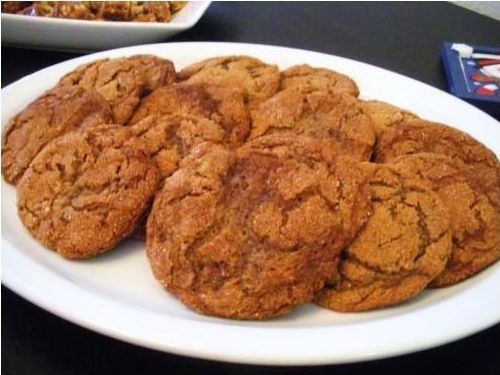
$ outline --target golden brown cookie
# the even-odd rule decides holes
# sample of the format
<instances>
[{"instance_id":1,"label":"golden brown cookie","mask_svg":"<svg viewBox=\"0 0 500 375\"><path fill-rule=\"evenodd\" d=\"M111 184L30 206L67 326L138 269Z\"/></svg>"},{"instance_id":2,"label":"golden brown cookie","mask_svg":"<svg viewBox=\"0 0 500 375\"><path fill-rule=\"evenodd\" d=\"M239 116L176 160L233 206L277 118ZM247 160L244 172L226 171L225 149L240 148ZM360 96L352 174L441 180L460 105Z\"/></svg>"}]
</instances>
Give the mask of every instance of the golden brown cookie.
<instances>
[{"instance_id":1,"label":"golden brown cookie","mask_svg":"<svg viewBox=\"0 0 500 375\"><path fill-rule=\"evenodd\" d=\"M187 114L181 115L182 114L173 115L171 114L158 117L153 115L147 117L135 124L128 127L133 135L127 143L144 151L146 155L150 156L157 165L161 173L163 178L167 177L172 174L176 170L181 159L188 154L195 145L208 141L217 144L226 144L230 136L222 126L206 118Z\"/></svg>"},{"instance_id":2,"label":"golden brown cookie","mask_svg":"<svg viewBox=\"0 0 500 375\"><path fill-rule=\"evenodd\" d=\"M2 173L7 182L16 184L32 160L42 149L47 143L65 133L81 127L111 122L111 111L104 98L95 92L91 92L78 87L65 87L50 90L30 104L19 113L10 119L3 134L2 143Z\"/></svg>"},{"instance_id":3,"label":"golden brown cookie","mask_svg":"<svg viewBox=\"0 0 500 375\"><path fill-rule=\"evenodd\" d=\"M169 176L177 170L180 162L192 149L196 145L207 141L216 144L227 145L231 134L226 132L222 126L206 118L184 114L171 115L158 116L152 115L147 117L133 125L129 126L132 135L127 144L131 144L141 150L155 162L161 174L162 180ZM150 211L150 206L145 212L136 230L133 235L134 239L145 240L146 236L146 221Z\"/></svg>"},{"instance_id":4,"label":"golden brown cookie","mask_svg":"<svg viewBox=\"0 0 500 375\"><path fill-rule=\"evenodd\" d=\"M172 83L175 79L172 62L145 55L139 55L134 57L126 58L102 59L81 66L61 78L58 86L79 86L85 89L98 91L109 103L113 111L114 121L120 124L126 124L142 98L155 88Z\"/></svg>"},{"instance_id":5,"label":"golden brown cookie","mask_svg":"<svg viewBox=\"0 0 500 375\"><path fill-rule=\"evenodd\" d=\"M264 144L248 144L234 151L228 151L220 146L205 143L194 148L192 154L181 162L181 168L165 181L163 189L155 200L147 226L147 247L149 259L154 273L164 286L190 308L204 314L243 319L262 319L284 314L297 305L310 301L316 291L320 289L336 268L338 253L347 240L345 228L354 222L353 218L368 215L367 172L348 159L328 162L328 151L313 139L290 143L301 137L295 137L286 143L269 147Z\"/></svg>"},{"instance_id":6,"label":"golden brown cookie","mask_svg":"<svg viewBox=\"0 0 500 375\"><path fill-rule=\"evenodd\" d=\"M494 153L481 143L462 131L437 123L421 120L415 120L408 122L403 122L385 131L378 140L375 150L375 162L388 162L398 156L423 152L431 152L449 156L466 164L466 171L471 180L481 186L490 199L500 206L500 195L498 191L500 184L500 162Z\"/></svg>"},{"instance_id":7,"label":"golden brown cookie","mask_svg":"<svg viewBox=\"0 0 500 375\"><path fill-rule=\"evenodd\" d=\"M140 69L144 72L146 80L146 95L152 91L160 87L172 84L177 80L174 64L170 60L164 59L151 55L133 55L128 58L128 60L138 65Z\"/></svg>"},{"instance_id":8,"label":"golden brown cookie","mask_svg":"<svg viewBox=\"0 0 500 375\"><path fill-rule=\"evenodd\" d=\"M68 133L51 142L39 153L18 183L18 209L21 220L34 237L47 247L68 258L88 258L113 248L123 239L133 232L139 219L153 197L159 181L159 173L155 165L140 151L131 147L123 147L130 134L126 128L116 125L101 125Z\"/></svg>"},{"instance_id":9,"label":"golden brown cookie","mask_svg":"<svg viewBox=\"0 0 500 375\"><path fill-rule=\"evenodd\" d=\"M399 303L416 295L443 271L451 250L451 233L446 208L436 194L422 181L394 167L386 165L378 165L370 182L373 206L373 214L353 241L341 255L337 277L316 295L316 302L324 307L337 311L351 312L369 310Z\"/></svg>"},{"instance_id":10,"label":"golden brown cookie","mask_svg":"<svg viewBox=\"0 0 500 375\"><path fill-rule=\"evenodd\" d=\"M157 89L144 99L129 123L134 124L151 115L161 116L169 114L192 115L209 119L221 125L230 134L228 141L231 146L238 146L245 140L248 134L250 123L250 118L241 93L234 88L208 84L197 84L181 83Z\"/></svg>"},{"instance_id":11,"label":"golden brown cookie","mask_svg":"<svg viewBox=\"0 0 500 375\"><path fill-rule=\"evenodd\" d=\"M372 100L365 101L361 99L359 102L363 111L370 117L374 125L376 133L380 134L387 129L400 123L419 119L418 116L406 110L382 101Z\"/></svg>"},{"instance_id":12,"label":"golden brown cookie","mask_svg":"<svg viewBox=\"0 0 500 375\"><path fill-rule=\"evenodd\" d=\"M208 83L236 87L244 94L245 100L251 108L274 95L280 88L280 73L277 65L269 65L253 57L247 56L225 56L207 59L193 64L181 70L178 74L179 80L188 80L192 83Z\"/></svg>"},{"instance_id":13,"label":"golden brown cookie","mask_svg":"<svg viewBox=\"0 0 500 375\"><path fill-rule=\"evenodd\" d=\"M254 139L263 135L287 133L310 136L330 141L335 149L358 160L365 161L370 159L375 140L375 134L372 122L362 111L358 104L357 99L347 94L339 94L333 95L325 91L311 91L300 88L293 88L282 91L263 103L252 112L252 127L249 139Z\"/></svg>"},{"instance_id":14,"label":"golden brown cookie","mask_svg":"<svg viewBox=\"0 0 500 375\"><path fill-rule=\"evenodd\" d=\"M281 90L297 87L304 87L315 90L327 91L332 94L346 93L357 97L359 94L359 90L355 82L349 77L340 73L324 68L317 68L304 64L302 65L296 65L284 70L281 74Z\"/></svg>"},{"instance_id":15,"label":"golden brown cookie","mask_svg":"<svg viewBox=\"0 0 500 375\"><path fill-rule=\"evenodd\" d=\"M432 282L431 286L438 287L450 285L472 276L500 258L500 206L489 200L483 186L471 182L464 170L462 163L447 156L431 153L419 153L411 155L398 157L393 162L396 167L408 174L413 174L429 183L432 189L436 192L443 202L450 215L453 242L451 255L444 271ZM496 192L500 195L500 184Z\"/></svg>"}]
</instances>

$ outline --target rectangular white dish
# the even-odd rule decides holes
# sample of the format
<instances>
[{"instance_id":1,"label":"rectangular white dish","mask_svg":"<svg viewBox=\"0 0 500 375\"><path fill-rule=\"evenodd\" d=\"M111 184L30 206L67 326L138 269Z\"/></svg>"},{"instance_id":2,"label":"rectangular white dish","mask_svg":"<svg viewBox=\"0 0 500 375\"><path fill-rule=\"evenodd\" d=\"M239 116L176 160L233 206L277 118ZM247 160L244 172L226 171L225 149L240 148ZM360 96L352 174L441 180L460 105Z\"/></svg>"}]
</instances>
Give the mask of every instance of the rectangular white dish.
<instances>
[{"instance_id":1,"label":"rectangular white dish","mask_svg":"<svg viewBox=\"0 0 500 375\"><path fill-rule=\"evenodd\" d=\"M54 18L36 17L22 15L1 13L2 44L44 49L80 51L93 51L140 44L164 41L173 36L194 26L202 16L210 5L210 1L190 1L186 6L173 16L171 21L167 23L153 22L125 22L78 20Z\"/></svg>"}]
</instances>

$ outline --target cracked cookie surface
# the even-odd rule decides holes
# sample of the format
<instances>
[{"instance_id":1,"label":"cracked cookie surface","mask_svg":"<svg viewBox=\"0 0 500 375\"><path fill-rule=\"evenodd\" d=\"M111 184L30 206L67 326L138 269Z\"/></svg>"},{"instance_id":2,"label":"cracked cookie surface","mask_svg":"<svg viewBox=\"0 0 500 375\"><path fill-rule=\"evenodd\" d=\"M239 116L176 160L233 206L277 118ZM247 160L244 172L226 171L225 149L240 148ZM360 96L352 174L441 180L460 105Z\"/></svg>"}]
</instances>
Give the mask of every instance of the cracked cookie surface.
<instances>
[{"instance_id":1,"label":"cracked cookie surface","mask_svg":"<svg viewBox=\"0 0 500 375\"><path fill-rule=\"evenodd\" d=\"M399 303L416 295L443 271L451 250L451 232L446 208L435 193L420 180L396 168L385 165L378 165L370 182L373 206L373 214L351 244L341 254L337 276L317 294L316 301L319 305L337 311L363 311Z\"/></svg>"},{"instance_id":2,"label":"cracked cookie surface","mask_svg":"<svg viewBox=\"0 0 500 375\"><path fill-rule=\"evenodd\" d=\"M450 215L450 221L453 242L451 254L445 269L430 285L434 287L448 286L456 283L475 274L500 258L500 206L488 198L487 193L481 185L471 182L461 163L447 156L431 153L420 153L411 155L398 157L392 163L408 174L412 174L426 181L442 200ZM500 194L500 184L496 194Z\"/></svg>"},{"instance_id":3,"label":"cracked cookie surface","mask_svg":"<svg viewBox=\"0 0 500 375\"><path fill-rule=\"evenodd\" d=\"M284 140L258 140L232 151L207 143L195 147L192 154L181 162L181 168L165 181L163 189L155 200L147 226L147 252L154 274L163 285L189 307L204 314L242 319L262 319L284 314L297 305L310 301L336 269L338 254L356 228L362 225L369 211L368 181L367 170L346 157L341 161L330 155L330 151L315 140L297 137Z\"/></svg>"},{"instance_id":4,"label":"cracked cookie surface","mask_svg":"<svg viewBox=\"0 0 500 375\"><path fill-rule=\"evenodd\" d=\"M356 98L347 94L339 94L333 95L325 91L317 91L296 87L282 91L263 103L252 112L252 127L249 139L253 139L265 135L283 133L289 133L314 137L330 141L334 149L357 160L366 161L370 159L375 140L375 132L370 118L364 114L359 106Z\"/></svg>"},{"instance_id":5,"label":"cracked cookie surface","mask_svg":"<svg viewBox=\"0 0 500 375\"><path fill-rule=\"evenodd\" d=\"M470 179L482 187L491 200L495 200L500 206L498 190L500 185L500 162L493 152L484 145L466 133L442 124L422 120L401 123L384 132L379 139L375 148L375 161L383 163L391 161L398 156L424 152L430 152L449 156L465 164L467 173Z\"/></svg>"},{"instance_id":6,"label":"cracked cookie surface","mask_svg":"<svg viewBox=\"0 0 500 375\"><path fill-rule=\"evenodd\" d=\"M177 170L180 160L188 154L192 148L198 144L205 142L210 142L216 144L227 144L230 134L226 133L223 127L207 118L185 114L183 115L175 115L153 116L149 116L133 125L129 126L132 136L127 144L142 150L156 163L161 173L163 178L167 177Z\"/></svg>"},{"instance_id":7,"label":"cracked cookie surface","mask_svg":"<svg viewBox=\"0 0 500 375\"><path fill-rule=\"evenodd\" d=\"M317 68L305 64L301 65L295 65L281 72L281 90L285 90L289 88L298 87L302 87L317 90L326 91L332 94L346 93L356 97L359 95L359 90L355 82L347 76L337 72L324 68Z\"/></svg>"},{"instance_id":8,"label":"cracked cookie surface","mask_svg":"<svg viewBox=\"0 0 500 375\"><path fill-rule=\"evenodd\" d=\"M114 247L134 230L141 215L152 199L159 181L159 173L156 167L142 152L131 147L124 147L124 142L130 138L129 130L119 125L101 125L91 128L74 131L56 139L44 148L36 157L18 184L18 212L23 223L35 238L47 247L68 258L89 258Z\"/></svg>"},{"instance_id":9,"label":"cracked cookie surface","mask_svg":"<svg viewBox=\"0 0 500 375\"><path fill-rule=\"evenodd\" d=\"M28 167L33 158L41 151L44 146L52 140L72 130L83 127L106 123L111 121L111 111L103 97L96 93L88 91L78 87L61 87L50 90L30 104L19 113L10 119L3 134L2 141L2 173L7 182L16 184Z\"/></svg>"},{"instance_id":10,"label":"cracked cookie surface","mask_svg":"<svg viewBox=\"0 0 500 375\"><path fill-rule=\"evenodd\" d=\"M239 146L247 137L250 124L250 117L242 96L241 92L231 87L208 84L198 84L180 83L155 90L143 100L129 123L134 124L148 116L153 115L159 116L168 114L189 115L203 117L220 124L229 135L227 140L229 146Z\"/></svg>"},{"instance_id":11,"label":"cracked cookie surface","mask_svg":"<svg viewBox=\"0 0 500 375\"><path fill-rule=\"evenodd\" d=\"M248 56L226 56L222 57L210 58L191 65L181 70L178 74L179 80L187 80L192 83L208 83L236 87L243 92L244 97L250 108L254 108L258 104L274 95L280 88L280 73L277 66L267 64L258 59Z\"/></svg>"},{"instance_id":12,"label":"cracked cookie surface","mask_svg":"<svg viewBox=\"0 0 500 375\"><path fill-rule=\"evenodd\" d=\"M177 79L174 64L169 60L152 55L134 55L127 58L130 61L137 65L144 73L146 81L146 94L160 87L175 83Z\"/></svg>"},{"instance_id":13,"label":"cracked cookie surface","mask_svg":"<svg viewBox=\"0 0 500 375\"><path fill-rule=\"evenodd\" d=\"M370 118L374 125L377 136L389 128L394 126L400 123L419 119L418 116L406 110L382 101L372 100L360 100L359 102L362 109Z\"/></svg>"},{"instance_id":14,"label":"cracked cookie surface","mask_svg":"<svg viewBox=\"0 0 500 375\"><path fill-rule=\"evenodd\" d=\"M142 98L155 88L171 83L175 80L172 62L145 55L138 55L128 58L102 59L80 66L60 79L58 86L79 86L88 90L95 90L104 97L112 108L114 121L120 124L126 124Z\"/></svg>"}]
</instances>

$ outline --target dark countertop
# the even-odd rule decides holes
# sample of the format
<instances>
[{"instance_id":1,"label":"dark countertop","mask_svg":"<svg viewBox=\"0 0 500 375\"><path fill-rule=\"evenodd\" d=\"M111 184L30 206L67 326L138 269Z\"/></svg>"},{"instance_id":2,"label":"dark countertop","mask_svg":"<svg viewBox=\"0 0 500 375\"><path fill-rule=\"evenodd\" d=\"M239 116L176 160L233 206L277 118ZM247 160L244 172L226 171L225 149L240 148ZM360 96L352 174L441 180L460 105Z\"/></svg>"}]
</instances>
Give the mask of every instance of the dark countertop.
<instances>
[{"instance_id":1,"label":"dark countertop","mask_svg":"<svg viewBox=\"0 0 500 375\"><path fill-rule=\"evenodd\" d=\"M205 15L194 28L175 37L169 41L224 41L257 43L287 46L325 52L366 62L403 74L445 90L446 84L439 57L441 43L446 40L493 46L500 41L500 22L446 3L273 3L213 3ZM323 366L308 368L246 366L194 359L153 351L111 339L67 322L42 310L2 286L2 373L7 374L86 374L231 374L281 374L285 373L342 374L362 373L369 374L469 374L500 375L500 324L462 340L433 349L389 359L347 365ZM2 44L2 87L47 66L76 57L81 54L8 48ZM450 319L461 319L459 312Z\"/></svg>"}]
</instances>

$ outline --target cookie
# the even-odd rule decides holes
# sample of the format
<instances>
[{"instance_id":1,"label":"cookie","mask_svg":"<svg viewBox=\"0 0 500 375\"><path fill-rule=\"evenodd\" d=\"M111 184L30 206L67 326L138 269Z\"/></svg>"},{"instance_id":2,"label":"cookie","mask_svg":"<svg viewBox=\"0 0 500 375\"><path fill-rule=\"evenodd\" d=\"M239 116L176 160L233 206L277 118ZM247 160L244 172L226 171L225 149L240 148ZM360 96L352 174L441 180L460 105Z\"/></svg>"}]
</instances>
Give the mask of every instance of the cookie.
<instances>
[{"instance_id":1,"label":"cookie","mask_svg":"<svg viewBox=\"0 0 500 375\"><path fill-rule=\"evenodd\" d=\"M64 76L59 82L58 86L79 86L85 89L98 91L108 102L113 110L114 122L121 124L126 124L142 98L155 88L171 83L175 78L172 62L145 55L139 55L134 57L126 58L102 59L81 66Z\"/></svg>"},{"instance_id":2,"label":"cookie","mask_svg":"<svg viewBox=\"0 0 500 375\"><path fill-rule=\"evenodd\" d=\"M10 119L3 134L2 145L2 174L7 182L15 184L23 174L32 160L42 149L49 142L65 133L78 128L110 122L111 118L111 111L104 98L95 92L91 92L78 87L65 87L50 90L30 104L19 113Z\"/></svg>"},{"instance_id":3,"label":"cookie","mask_svg":"<svg viewBox=\"0 0 500 375\"><path fill-rule=\"evenodd\" d=\"M373 170L371 163L360 163L332 149L330 143L310 137L281 134L260 137L250 142L245 145L253 150L270 153L282 158L292 158L297 157L304 161L312 157L327 164L337 180L337 192L331 191L330 202L338 201L336 208L338 214L342 221L341 229L337 231L337 241L340 248L351 242L357 232L365 223L371 213L371 206L368 182ZM296 178L295 182L297 189L308 189L303 185L309 183Z\"/></svg>"},{"instance_id":4,"label":"cookie","mask_svg":"<svg viewBox=\"0 0 500 375\"><path fill-rule=\"evenodd\" d=\"M387 165L378 165L370 183L373 206L373 214L351 244L343 252L339 261L338 274L328 285L317 294L316 301L319 305L337 311L353 312L373 309L400 303L416 295L443 271L451 251L451 233L447 210L437 195L418 178L409 175L397 168Z\"/></svg>"},{"instance_id":5,"label":"cookie","mask_svg":"<svg viewBox=\"0 0 500 375\"><path fill-rule=\"evenodd\" d=\"M365 101L361 99L359 102L362 109L370 118L374 125L376 133L380 134L387 129L400 123L419 119L418 116L406 110L382 101L372 100Z\"/></svg>"},{"instance_id":6,"label":"cookie","mask_svg":"<svg viewBox=\"0 0 500 375\"><path fill-rule=\"evenodd\" d=\"M347 94L339 94L333 95L325 91L311 91L298 88L291 88L281 92L265 102L252 112L252 126L249 139L253 139L265 135L283 133L290 133L298 135L304 135L327 140L331 142L333 148L358 160L365 161L370 159L375 140L375 134L372 122L362 111L354 97Z\"/></svg>"},{"instance_id":7,"label":"cookie","mask_svg":"<svg viewBox=\"0 0 500 375\"><path fill-rule=\"evenodd\" d=\"M134 124L151 115L160 116L170 114L190 115L207 118L221 125L229 135L228 141L231 146L238 146L247 138L250 124L250 117L241 93L234 88L208 84L197 84L181 83L157 89L144 99L129 123Z\"/></svg>"},{"instance_id":8,"label":"cookie","mask_svg":"<svg viewBox=\"0 0 500 375\"><path fill-rule=\"evenodd\" d=\"M17 185L19 215L23 223L33 236L45 246L54 250L64 257L74 259L91 257L113 248L122 240L133 232L141 215L148 206L157 188L160 176L156 167L141 151L123 145L130 136L128 129L118 125L102 125L68 133L51 142L37 155Z\"/></svg>"},{"instance_id":9,"label":"cookie","mask_svg":"<svg viewBox=\"0 0 500 375\"><path fill-rule=\"evenodd\" d=\"M449 156L466 164L466 173L470 176L470 180L481 186L490 199L500 206L500 199L498 191L500 184L500 162L494 153L481 143L462 131L437 123L422 120L401 123L384 132L379 138L375 150L375 161L384 163L393 160L396 156L425 152L430 152Z\"/></svg>"},{"instance_id":10,"label":"cookie","mask_svg":"<svg viewBox=\"0 0 500 375\"><path fill-rule=\"evenodd\" d=\"M329 69L323 68L317 68L304 64L302 65L296 65L284 70L281 74L281 90L285 90L289 88L300 87L304 87L315 90L326 91L332 94L346 93L356 97L359 95L359 90L355 82L347 76Z\"/></svg>"},{"instance_id":11,"label":"cookie","mask_svg":"<svg viewBox=\"0 0 500 375\"><path fill-rule=\"evenodd\" d=\"M451 255L444 271L432 282L430 286L439 287L451 285L472 276L500 258L500 207L488 198L488 193L483 186L471 182L461 163L447 156L430 153L418 153L396 158L392 163L407 174L413 174L429 183L431 187L438 195L443 202L450 215L450 220L453 242ZM500 184L496 192L500 195Z\"/></svg>"},{"instance_id":12,"label":"cookie","mask_svg":"<svg viewBox=\"0 0 500 375\"><path fill-rule=\"evenodd\" d=\"M134 55L127 58L142 70L145 76L146 84L146 90L145 95L149 94L152 91L160 87L175 83L177 79L174 64L169 60L160 58L153 55Z\"/></svg>"},{"instance_id":13,"label":"cookie","mask_svg":"<svg viewBox=\"0 0 500 375\"><path fill-rule=\"evenodd\" d=\"M153 115L145 118L139 122L129 127L132 135L127 144L142 150L155 162L164 178L169 176L176 170L181 159L188 154L195 145L208 141L217 144L226 144L230 136L222 126L208 119L187 114L179 115L166 115L158 117Z\"/></svg>"},{"instance_id":14,"label":"cookie","mask_svg":"<svg viewBox=\"0 0 500 375\"><path fill-rule=\"evenodd\" d=\"M207 59L193 64L181 70L178 74L179 80L187 80L192 83L208 83L236 87L242 91L246 101L251 109L261 102L269 98L279 91L280 87L280 73L277 66L267 64L253 57L247 56L225 56Z\"/></svg>"},{"instance_id":15,"label":"cookie","mask_svg":"<svg viewBox=\"0 0 500 375\"><path fill-rule=\"evenodd\" d=\"M203 314L242 319L263 319L283 314L300 304L310 301L316 291L320 289L336 268L338 254L346 239L345 226L349 226L354 216L368 214L364 206L368 203L365 169L349 168L352 163L326 162L328 151L313 139L301 144L286 143L272 148L251 143L233 151L207 143L195 147L191 155L181 162L181 168L165 181L163 189L156 198L147 225L147 252L155 276L166 288L189 307ZM360 209L361 213L354 214L353 209Z\"/></svg>"}]
</instances>

